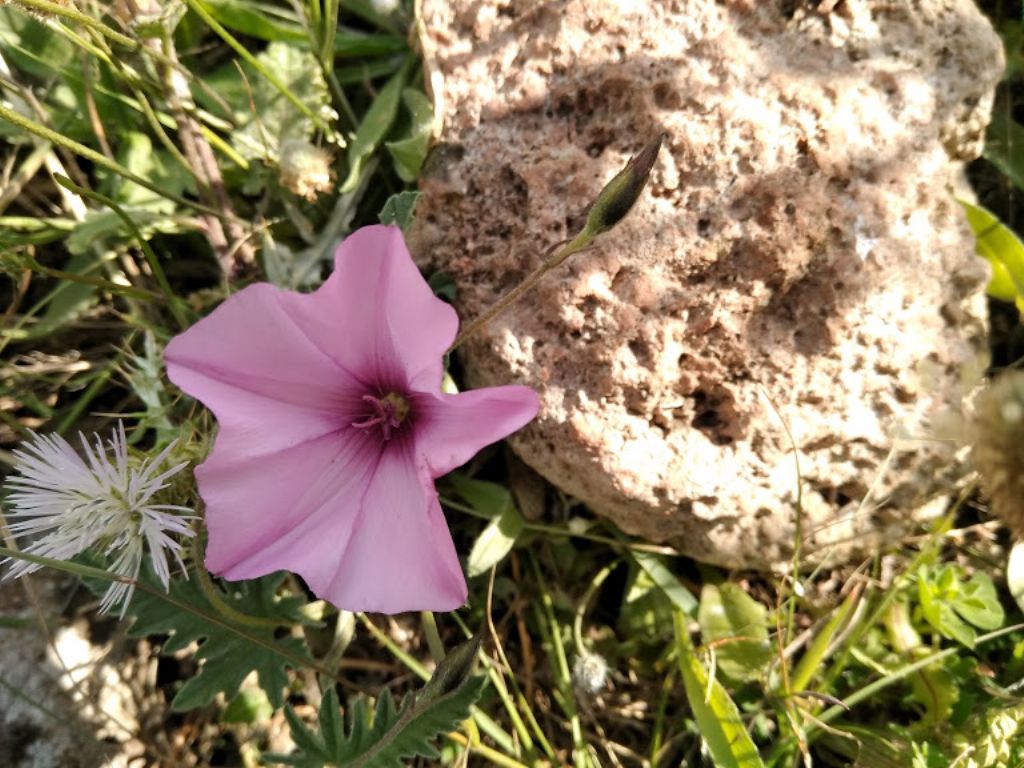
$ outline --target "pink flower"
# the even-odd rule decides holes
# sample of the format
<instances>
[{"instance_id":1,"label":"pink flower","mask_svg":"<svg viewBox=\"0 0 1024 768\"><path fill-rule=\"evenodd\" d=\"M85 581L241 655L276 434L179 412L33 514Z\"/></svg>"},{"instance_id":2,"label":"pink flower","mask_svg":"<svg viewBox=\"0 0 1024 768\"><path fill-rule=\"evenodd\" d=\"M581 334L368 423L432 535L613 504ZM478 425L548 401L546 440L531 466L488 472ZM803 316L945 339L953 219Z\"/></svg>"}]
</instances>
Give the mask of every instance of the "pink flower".
<instances>
[{"instance_id":1,"label":"pink flower","mask_svg":"<svg viewBox=\"0 0 1024 768\"><path fill-rule=\"evenodd\" d=\"M343 609L388 612L455 609L466 600L466 584L432 481L469 460L479 449L519 429L537 415L537 394L523 385L488 388L455 395L440 394L442 359L459 325L454 309L435 297L410 258L399 228L373 225L354 232L337 250L334 272L316 292L305 295L258 283L242 290L169 344L165 354L169 379L211 408L220 426L212 453L195 471L209 532L206 560L208 569L229 579L254 578L283 568L300 574L315 593Z\"/></svg>"}]
</instances>

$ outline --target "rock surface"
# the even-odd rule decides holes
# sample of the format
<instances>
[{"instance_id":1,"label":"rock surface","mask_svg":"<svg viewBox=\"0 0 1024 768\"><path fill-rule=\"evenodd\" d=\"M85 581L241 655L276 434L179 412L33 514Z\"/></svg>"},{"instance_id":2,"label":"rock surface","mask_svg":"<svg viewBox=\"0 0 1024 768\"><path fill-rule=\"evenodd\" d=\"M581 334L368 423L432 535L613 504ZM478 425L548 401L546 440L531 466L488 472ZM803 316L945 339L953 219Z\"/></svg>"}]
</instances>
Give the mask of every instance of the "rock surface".
<instances>
[{"instance_id":1,"label":"rock surface","mask_svg":"<svg viewBox=\"0 0 1024 768\"><path fill-rule=\"evenodd\" d=\"M549 274L537 289L459 351L472 386L523 381L542 392L542 416L511 441L521 459L630 533L673 543L688 555L727 566L770 567L792 556L799 478L792 446L798 446L805 553L831 553L838 542L866 546L911 516L956 467L934 440L901 440L888 472L882 468L898 434L925 436L929 416L955 400L959 368L978 354L983 336L985 266L973 253L973 241L953 194L963 160L977 156L1003 60L998 38L970 0L800 2L796 0L575 0L537 3L512 0L423 0L424 46L444 124L440 145L428 162L410 243L423 264L454 276L461 317L473 318L536 266L548 246L575 233L584 207L630 156L661 130L669 135L645 194L627 219L595 247Z\"/></svg>"},{"instance_id":2,"label":"rock surface","mask_svg":"<svg viewBox=\"0 0 1024 768\"><path fill-rule=\"evenodd\" d=\"M74 700L64 668L75 668L80 674L83 668L77 666L78 659L62 654L63 664L58 664L53 654L56 647L66 648L59 632L54 635L52 646L39 625L36 612L26 596L21 582L0 582L0 613L12 623L10 627L0 627L0 762L4 768L127 768L128 759L110 744L104 744L96 733L99 729L95 711L83 712L83 703ZM47 573L32 577L40 607L52 630L52 619L66 601L67 579Z\"/></svg>"}]
</instances>

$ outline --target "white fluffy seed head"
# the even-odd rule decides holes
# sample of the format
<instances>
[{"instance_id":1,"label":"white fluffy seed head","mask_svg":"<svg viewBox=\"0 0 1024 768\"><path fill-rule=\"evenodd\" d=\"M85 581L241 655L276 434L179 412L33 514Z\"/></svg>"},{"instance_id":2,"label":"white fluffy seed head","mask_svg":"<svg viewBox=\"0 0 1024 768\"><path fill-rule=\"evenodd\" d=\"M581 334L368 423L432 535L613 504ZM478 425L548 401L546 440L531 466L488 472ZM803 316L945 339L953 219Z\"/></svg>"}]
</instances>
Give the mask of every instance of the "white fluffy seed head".
<instances>
[{"instance_id":1,"label":"white fluffy seed head","mask_svg":"<svg viewBox=\"0 0 1024 768\"><path fill-rule=\"evenodd\" d=\"M593 695L601 691L607 682L608 670L608 664L604 657L598 654L590 652L586 652L576 657L573 667L572 676L573 681L577 687L589 695Z\"/></svg>"},{"instance_id":2,"label":"white fluffy seed head","mask_svg":"<svg viewBox=\"0 0 1024 768\"><path fill-rule=\"evenodd\" d=\"M159 472L175 445L172 441L157 457L136 459L129 453L124 427L120 422L105 446L97 435L91 445L80 433L84 458L60 435L35 436L14 453L17 461L14 474L4 483L8 493L6 499L13 509L9 516L11 533L26 543L23 552L67 561L93 547L113 560L111 572L133 580L138 577L147 550L162 586L168 589L170 572L168 557L173 557L182 568L182 546L177 537L193 537L190 510L184 506L152 503L157 493L168 486L167 480L188 465L186 461ZM124 613L134 588L127 582L112 582L101 603L101 612L120 604ZM11 563L4 578L14 578L40 569L40 565L10 558Z\"/></svg>"}]
</instances>

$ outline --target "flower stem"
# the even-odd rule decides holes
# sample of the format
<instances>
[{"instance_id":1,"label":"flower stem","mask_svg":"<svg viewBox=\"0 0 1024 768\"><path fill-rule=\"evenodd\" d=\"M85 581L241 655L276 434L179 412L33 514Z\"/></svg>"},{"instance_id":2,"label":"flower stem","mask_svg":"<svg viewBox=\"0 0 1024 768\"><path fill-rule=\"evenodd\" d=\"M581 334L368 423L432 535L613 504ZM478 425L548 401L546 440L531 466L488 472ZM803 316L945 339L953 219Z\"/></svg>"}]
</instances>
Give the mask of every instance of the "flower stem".
<instances>
[{"instance_id":1,"label":"flower stem","mask_svg":"<svg viewBox=\"0 0 1024 768\"><path fill-rule=\"evenodd\" d=\"M528 291L534 287L547 273L562 263L570 256L583 250L592 243L595 235L584 231L566 244L558 243L549 251L549 255L542 261L541 265L481 315L465 326L448 349L449 353L517 301Z\"/></svg>"},{"instance_id":2,"label":"flower stem","mask_svg":"<svg viewBox=\"0 0 1024 768\"><path fill-rule=\"evenodd\" d=\"M630 159L624 168L606 184L590 207L586 222L582 230L570 241L557 244L546 253L539 267L480 316L466 326L448 349L448 353L510 306L536 285L545 274L561 264L570 256L585 249L601 234L615 227L628 213L636 202L645 186L662 144L667 138L666 134L661 134Z\"/></svg>"},{"instance_id":3,"label":"flower stem","mask_svg":"<svg viewBox=\"0 0 1024 768\"><path fill-rule=\"evenodd\" d=\"M421 611L421 620L426 641L430 651L432 658L436 664L441 661L445 656L445 651L443 643L441 639L434 614L430 611Z\"/></svg>"},{"instance_id":4,"label":"flower stem","mask_svg":"<svg viewBox=\"0 0 1024 768\"><path fill-rule=\"evenodd\" d=\"M192 538L193 557L199 582L203 595L220 615L240 625L257 628L275 628L288 623L259 617L248 616L231 607L221 596L209 573L203 563L203 553L199 534Z\"/></svg>"}]
</instances>

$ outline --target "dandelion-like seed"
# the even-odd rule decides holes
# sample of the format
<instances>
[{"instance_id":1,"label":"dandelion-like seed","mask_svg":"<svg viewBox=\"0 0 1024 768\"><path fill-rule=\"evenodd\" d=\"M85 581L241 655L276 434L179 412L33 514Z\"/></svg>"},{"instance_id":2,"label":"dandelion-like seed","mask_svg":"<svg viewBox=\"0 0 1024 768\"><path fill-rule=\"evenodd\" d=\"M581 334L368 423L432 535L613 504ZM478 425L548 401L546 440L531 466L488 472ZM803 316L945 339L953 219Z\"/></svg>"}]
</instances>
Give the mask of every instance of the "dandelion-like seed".
<instances>
[{"instance_id":1,"label":"dandelion-like seed","mask_svg":"<svg viewBox=\"0 0 1024 768\"><path fill-rule=\"evenodd\" d=\"M112 559L111 572L133 580L137 579L147 549L156 574L166 590L170 583L169 554L184 569L181 553L182 545L174 536L192 537L190 509L182 506L152 503L156 494L167 486L168 479L188 465L186 461L159 472L175 445L173 441L155 458L138 460L129 455L123 423L118 423L105 449L98 435L93 446L80 434L85 456L84 460L61 435L36 436L15 453L17 473L6 480L7 500L12 506L10 530L16 536L32 541L22 549L26 553L66 561L93 547ZM135 587L127 582L113 582L104 595L100 608L103 613L120 604L122 616ZM4 578L14 578L38 570L42 566L23 560L14 560Z\"/></svg>"},{"instance_id":2,"label":"dandelion-like seed","mask_svg":"<svg viewBox=\"0 0 1024 768\"><path fill-rule=\"evenodd\" d=\"M607 662L603 656L590 652L585 652L575 658L572 673L572 679L575 685L588 695L594 695L600 692L606 685L609 670Z\"/></svg>"}]
</instances>

